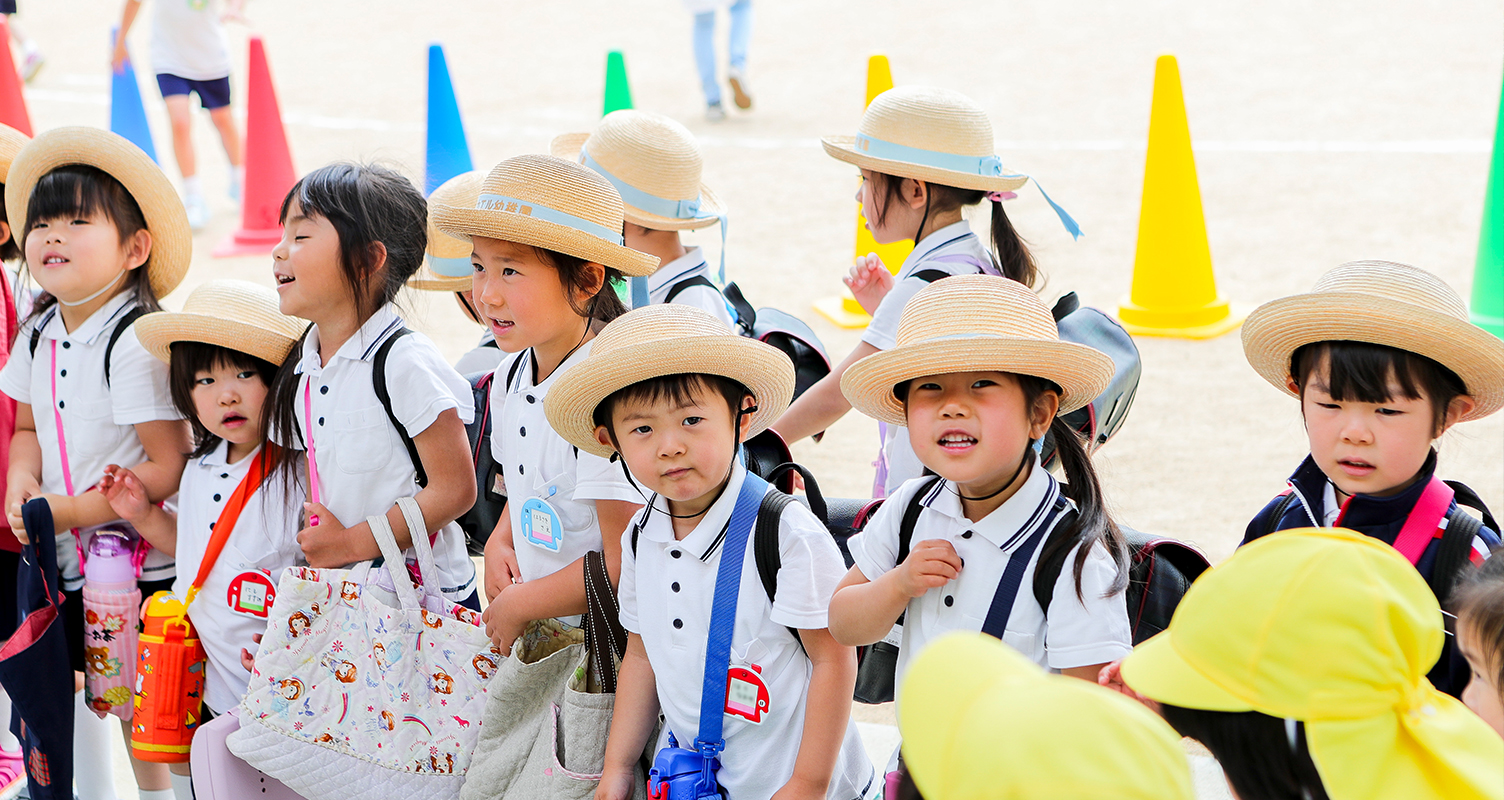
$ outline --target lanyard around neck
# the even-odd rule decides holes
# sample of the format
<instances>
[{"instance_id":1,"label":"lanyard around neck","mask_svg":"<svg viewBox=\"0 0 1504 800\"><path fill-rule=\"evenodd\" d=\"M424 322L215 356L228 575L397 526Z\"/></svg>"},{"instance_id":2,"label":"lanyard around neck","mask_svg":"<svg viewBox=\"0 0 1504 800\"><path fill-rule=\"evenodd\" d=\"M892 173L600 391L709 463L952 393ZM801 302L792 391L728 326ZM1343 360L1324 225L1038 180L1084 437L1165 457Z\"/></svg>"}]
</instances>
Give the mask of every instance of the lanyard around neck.
<instances>
[{"instance_id":1,"label":"lanyard around neck","mask_svg":"<svg viewBox=\"0 0 1504 800\"><path fill-rule=\"evenodd\" d=\"M320 483L316 459L316 454L313 429L314 425L311 409L311 378L305 382L304 400L305 416L305 435L306 453L308 465L310 494L312 502L316 504L321 503L320 496ZM309 524L318 524L311 520Z\"/></svg>"}]
</instances>

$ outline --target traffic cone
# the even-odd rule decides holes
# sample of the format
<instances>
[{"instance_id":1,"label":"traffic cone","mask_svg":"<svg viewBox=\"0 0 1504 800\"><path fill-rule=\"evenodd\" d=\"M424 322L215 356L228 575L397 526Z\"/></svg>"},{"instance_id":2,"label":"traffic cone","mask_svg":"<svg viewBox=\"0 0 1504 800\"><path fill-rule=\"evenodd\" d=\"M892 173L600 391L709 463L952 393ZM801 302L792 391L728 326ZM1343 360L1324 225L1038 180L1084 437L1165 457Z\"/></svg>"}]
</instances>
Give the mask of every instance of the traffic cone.
<instances>
[{"instance_id":1,"label":"traffic cone","mask_svg":"<svg viewBox=\"0 0 1504 800\"><path fill-rule=\"evenodd\" d=\"M33 135L33 129L23 94L23 83L15 68L15 62L11 54L8 27L0 15L0 61L4 62L0 69L0 122L17 130L29 137Z\"/></svg>"},{"instance_id":2,"label":"traffic cone","mask_svg":"<svg viewBox=\"0 0 1504 800\"><path fill-rule=\"evenodd\" d=\"M603 116L617 110L630 109L634 107L626 71L623 54L619 51L610 51L607 56L603 112Z\"/></svg>"},{"instance_id":3,"label":"traffic cone","mask_svg":"<svg viewBox=\"0 0 1504 800\"><path fill-rule=\"evenodd\" d=\"M138 82L131 62L128 56L120 73L111 73L110 131L130 141L159 163L156 153ZM118 28L112 28L110 42L111 54L115 45Z\"/></svg>"},{"instance_id":4,"label":"traffic cone","mask_svg":"<svg viewBox=\"0 0 1504 800\"><path fill-rule=\"evenodd\" d=\"M1500 106L1490 167L1471 296L1471 318L1473 322L1496 336L1504 338L1504 96L1501 96Z\"/></svg>"},{"instance_id":5,"label":"traffic cone","mask_svg":"<svg viewBox=\"0 0 1504 800\"><path fill-rule=\"evenodd\" d=\"M429 46L428 55L427 132L426 138L425 196L451 178L474 169L463 124L442 45L434 43Z\"/></svg>"},{"instance_id":6,"label":"traffic cone","mask_svg":"<svg viewBox=\"0 0 1504 800\"><path fill-rule=\"evenodd\" d=\"M911 239L886 244L876 243L867 227L858 203L854 259L876 252L890 272L896 273L915 245ZM839 327L853 329L867 326L871 319L847 289L843 289L841 295L820 300L814 304L815 310ZM873 55L869 57L864 108L880 94L894 86L888 59L885 55Z\"/></svg>"},{"instance_id":7,"label":"traffic cone","mask_svg":"<svg viewBox=\"0 0 1504 800\"><path fill-rule=\"evenodd\" d=\"M240 228L212 251L215 257L261 254L269 253L281 239L280 210L283 199L297 181L262 40L258 35L249 38L247 129L245 140L245 180Z\"/></svg>"},{"instance_id":8,"label":"traffic cone","mask_svg":"<svg viewBox=\"0 0 1504 800\"><path fill-rule=\"evenodd\" d=\"M1137 247L1130 297L1119 306L1119 317L1131 334L1197 339L1213 338L1237 328L1247 314L1235 312L1217 293L1176 57L1167 54L1157 60Z\"/></svg>"}]
</instances>

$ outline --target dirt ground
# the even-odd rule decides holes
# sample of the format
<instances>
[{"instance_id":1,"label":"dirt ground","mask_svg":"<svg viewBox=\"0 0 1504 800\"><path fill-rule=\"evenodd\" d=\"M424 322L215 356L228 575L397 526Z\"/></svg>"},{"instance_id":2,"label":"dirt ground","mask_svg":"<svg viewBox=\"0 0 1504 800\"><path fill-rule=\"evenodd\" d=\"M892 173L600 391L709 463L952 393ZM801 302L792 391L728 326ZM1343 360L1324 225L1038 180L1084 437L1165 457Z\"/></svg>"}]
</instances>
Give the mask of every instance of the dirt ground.
<instances>
[{"instance_id":1,"label":"dirt ground","mask_svg":"<svg viewBox=\"0 0 1504 800\"><path fill-rule=\"evenodd\" d=\"M251 0L249 29L264 36L297 168L304 171L337 159L380 159L422 180L426 45L444 43L478 168L515 154L544 151L553 134L587 129L600 115L605 52L624 50L637 106L679 118L702 138L707 180L732 207L728 271L756 304L778 306L808 318L837 360L855 344L859 332L838 330L810 311L812 301L834 294L852 257L855 169L823 155L817 137L854 131L860 117L867 55L886 52L899 84L930 84L963 91L989 110L1004 164L1038 177L1087 232L1073 243L1035 189L1026 187L1008 209L1048 276L1047 297L1075 289L1088 304L1114 311L1131 280L1155 56L1169 51L1179 57L1218 284L1224 296L1247 307L1308 288L1322 272L1347 260L1382 257L1433 269L1466 296L1471 280L1504 56L1504 2L1280 2L1233 4L1177 1L1032 3L967 0L936 5L881 1L758 2L748 70L758 107L715 125L705 122L690 46L690 21L678 2L383 2ZM1128 525L1193 541L1218 560L1232 551L1246 523L1306 453L1297 405L1252 373L1235 333L1208 342L1140 338L1144 377L1129 423L1096 459L1113 509ZM74 0L68 3L23 3L21 17L49 60L27 94L36 127L108 123L108 31L120 13L116 0ZM226 275L270 283L269 258L214 259L208 252L236 226L222 156L205 116L196 131L204 181L219 216L200 236L189 279L165 304L177 308L194 284ZM794 447L830 495L862 496L870 487L877 426L853 413L833 427L823 442ZM1504 507L1504 414L1455 429L1441 443L1443 473L1472 485L1495 508ZM404 297L410 321L457 358L477 337L447 297ZM131 36L158 150L173 177L166 117L147 63L146 15ZM244 64L246 28L231 28L236 64ZM714 229L691 237L715 253L720 239ZM245 99L242 69L234 75L238 103Z\"/></svg>"}]
</instances>

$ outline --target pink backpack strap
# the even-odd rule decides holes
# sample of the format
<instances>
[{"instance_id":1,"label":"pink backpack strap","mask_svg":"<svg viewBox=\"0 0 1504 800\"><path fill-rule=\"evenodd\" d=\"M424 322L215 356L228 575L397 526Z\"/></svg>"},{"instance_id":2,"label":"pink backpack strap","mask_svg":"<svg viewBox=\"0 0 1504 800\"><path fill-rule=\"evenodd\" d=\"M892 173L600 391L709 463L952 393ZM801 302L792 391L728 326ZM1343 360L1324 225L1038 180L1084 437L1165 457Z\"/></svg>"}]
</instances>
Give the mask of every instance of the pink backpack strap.
<instances>
[{"instance_id":1,"label":"pink backpack strap","mask_svg":"<svg viewBox=\"0 0 1504 800\"><path fill-rule=\"evenodd\" d=\"M1454 497L1454 491L1440 479L1433 476L1420 496L1395 540L1393 546L1414 565L1418 562L1445 519Z\"/></svg>"}]
</instances>

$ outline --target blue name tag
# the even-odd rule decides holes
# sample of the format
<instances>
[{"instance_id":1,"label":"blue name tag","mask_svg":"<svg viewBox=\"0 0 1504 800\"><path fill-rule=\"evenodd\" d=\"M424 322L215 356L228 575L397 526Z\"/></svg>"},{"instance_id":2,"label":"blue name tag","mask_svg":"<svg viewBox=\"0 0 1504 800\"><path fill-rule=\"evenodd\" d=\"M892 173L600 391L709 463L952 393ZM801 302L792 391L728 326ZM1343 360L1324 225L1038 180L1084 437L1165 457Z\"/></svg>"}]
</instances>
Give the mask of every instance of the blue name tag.
<instances>
[{"instance_id":1,"label":"blue name tag","mask_svg":"<svg viewBox=\"0 0 1504 800\"><path fill-rule=\"evenodd\" d=\"M520 511L520 522L522 535L525 541L552 552L558 552L562 544L563 532L556 509L544 499L534 497L526 499Z\"/></svg>"}]
</instances>

